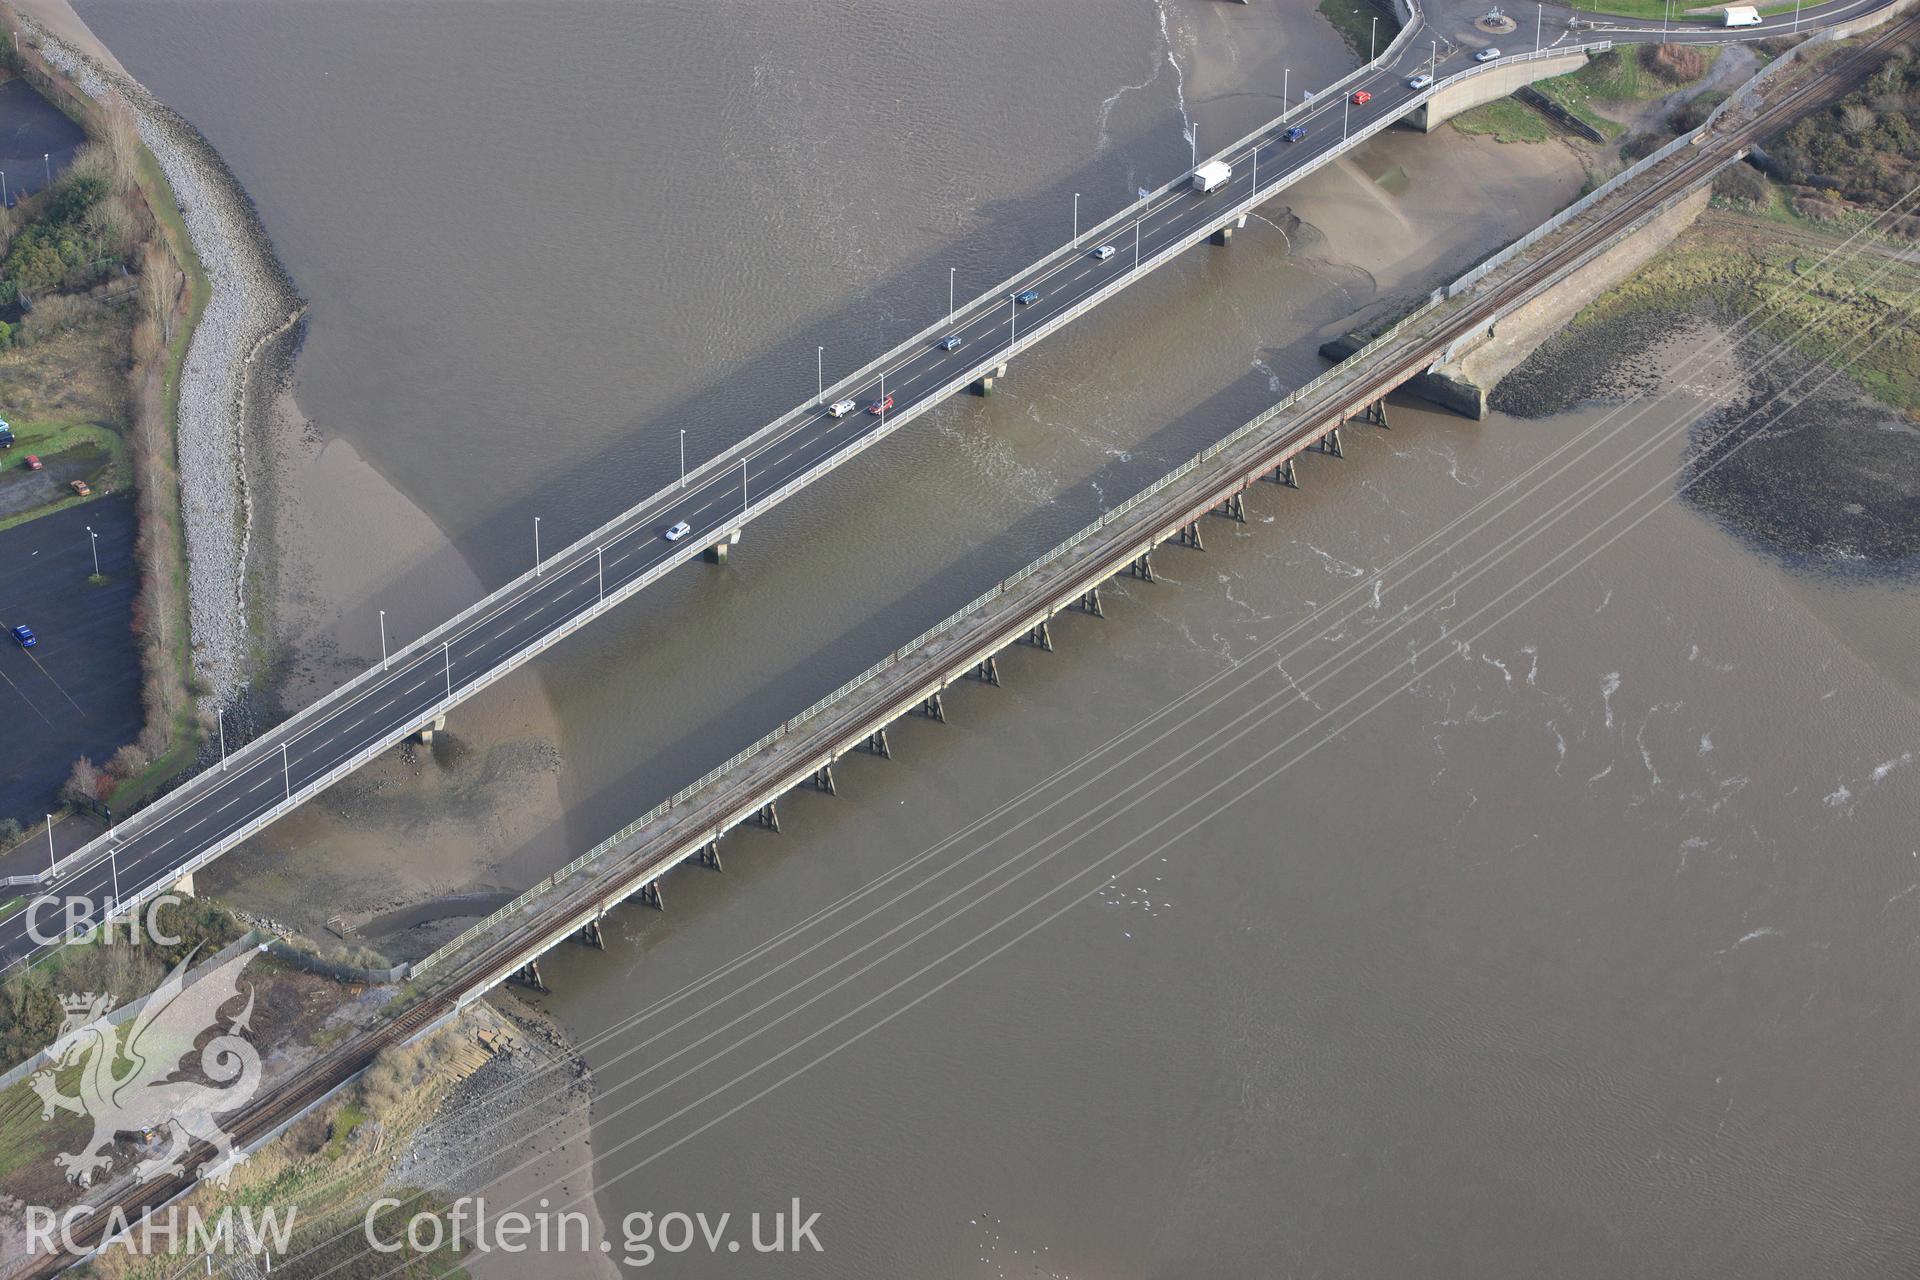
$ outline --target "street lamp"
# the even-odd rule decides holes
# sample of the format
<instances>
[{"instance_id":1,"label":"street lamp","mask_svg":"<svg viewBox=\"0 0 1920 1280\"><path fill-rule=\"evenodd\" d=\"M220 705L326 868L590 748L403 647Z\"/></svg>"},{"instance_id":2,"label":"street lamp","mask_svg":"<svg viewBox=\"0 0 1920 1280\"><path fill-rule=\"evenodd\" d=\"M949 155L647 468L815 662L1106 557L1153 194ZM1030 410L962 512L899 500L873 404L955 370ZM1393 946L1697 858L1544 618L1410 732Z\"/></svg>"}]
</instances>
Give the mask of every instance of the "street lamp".
<instances>
[{"instance_id":1,"label":"street lamp","mask_svg":"<svg viewBox=\"0 0 1920 1280\"><path fill-rule=\"evenodd\" d=\"M1282 114L1281 119L1283 123L1290 110L1288 88L1290 77L1290 68L1285 68L1283 72Z\"/></svg>"},{"instance_id":2,"label":"street lamp","mask_svg":"<svg viewBox=\"0 0 1920 1280\"><path fill-rule=\"evenodd\" d=\"M10 207L10 201L6 195L5 176L4 171L0 169L0 206L5 206Z\"/></svg>"},{"instance_id":3,"label":"street lamp","mask_svg":"<svg viewBox=\"0 0 1920 1280\"><path fill-rule=\"evenodd\" d=\"M57 873L57 860L54 853L54 840L52 814L45 814L50 860L50 873Z\"/></svg>"},{"instance_id":4,"label":"street lamp","mask_svg":"<svg viewBox=\"0 0 1920 1280\"><path fill-rule=\"evenodd\" d=\"M100 577L100 570L98 560L97 544L98 534L89 526L84 526L89 534L92 552L95 578Z\"/></svg>"},{"instance_id":5,"label":"street lamp","mask_svg":"<svg viewBox=\"0 0 1920 1280\"><path fill-rule=\"evenodd\" d=\"M533 522L533 529L535 548L536 570L536 577L540 577L541 569L540 538L539 532L541 517L535 516Z\"/></svg>"},{"instance_id":6,"label":"street lamp","mask_svg":"<svg viewBox=\"0 0 1920 1280\"><path fill-rule=\"evenodd\" d=\"M216 710L219 745L222 772L227 771L227 761L224 740L224 709L217 706Z\"/></svg>"},{"instance_id":7,"label":"street lamp","mask_svg":"<svg viewBox=\"0 0 1920 1280\"><path fill-rule=\"evenodd\" d=\"M1075 192L1073 195L1073 235L1072 242L1077 244L1078 240L1078 209L1081 193Z\"/></svg>"},{"instance_id":8,"label":"street lamp","mask_svg":"<svg viewBox=\"0 0 1920 1280\"><path fill-rule=\"evenodd\" d=\"M1190 141L1190 167L1197 167L1197 139L1198 127L1196 121L1191 127L1188 134Z\"/></svg>"},{"instance_id":9,"label":"street lamp","mask_svg":"<svg viewBox=\"0 0 1920 1280\"><path fill-rule=\"evenodd\" d=\"M51 183L50 158L50 153L43 153L43 161L45 162L46 170L47 185L50 189Z\"/></svg>"},{"instance_id":10,"label":"street lamp","mask_svg":"<svg viewBox=\"0 0 1920 1280\"><path fill-rule=\"evenodd\" d=\"M1369 67L1374 63L1377 51L1377 29L1378 17L1376 14L1372 19L1370 35L1370 44Z\"/></svg>"},{"instance_id":11,"label":"street lamp","mask_svg":"<svg viewBox=\"0 0 1920 1280\"><path fill-rule=\"evenodd\" d=\"M386 611L383 609L378 611L382 654L382 669L387 670L389 665L385 623Z\"/></svg>"},{"instance_id":12,"label":"street lamp","mask_svg":"<svg viewBox=\"0 0 1920 1280\"><path fill-rule=\"evenodd\" d=\"M283 775L287 797L290 801L292 797L290 778L290 763L287 744L283 742L282 750L283 758Z\"/></svg>"},{"instance_id":13,"label":"street lamp","mask_svg":"<svg viewBox=\"0 0 1920 1280\"><path fill-rule=\"evenodd\" d=\"M1538 54L1541 48L1543 20L1543 4L1536 4L1536 44L1535 53ZM1663 35L1665 28L1664 17L1663 19Z\"/></svg>"},{"instance_id":14,"label":"street lamp","mask_svg":"<svg viewBox=\"0 0 1920 1280\"><path fill-rule=\"evenodd\" d=\"M686 479L685 440L687 430L683 428L679 430L680 487L685 488Z\"/></svg>"},{"instance_id":15,"label":"street lamp","mask_svg":"<svg viewBox=\"0 0 1920 1280\"><path fill-rule=\"evenodd\" d=\"M957 268L950 266L949 277L949 327L953 322L955 307L955 279Z\"/></svg>"},{"instance_id":16,"label":"street lamp","mask_svg":"<svg viewBox=\"0 0 1920 1280\"><path fill-rule=\"evenodd\" d=\"M1138 270L1140 263L1140 245L1141 223L1137 218L1135 225L1135 240L1134 269Z\"/></svg>"},{"instance_id":17,"label":"street lamp","mask_svg":"<svg viewBox=\"0 0 1920 1280\"><path fill-rule=\"evenodd\" d=\"M452 694L450 655L450 641L443 641L443 655L446 679L446 695L450 701Z\"/></svg>"},{"instance_id":18,"label":"street lamp","mask_svg":"<svg viewBox=\"0 0 1920 1280\"><path fill-rule=\"evenodd\" d=\"M823 398L824 389L823 368L824 346L817 346L817 398Z\"/></svg>"}]
</instances>

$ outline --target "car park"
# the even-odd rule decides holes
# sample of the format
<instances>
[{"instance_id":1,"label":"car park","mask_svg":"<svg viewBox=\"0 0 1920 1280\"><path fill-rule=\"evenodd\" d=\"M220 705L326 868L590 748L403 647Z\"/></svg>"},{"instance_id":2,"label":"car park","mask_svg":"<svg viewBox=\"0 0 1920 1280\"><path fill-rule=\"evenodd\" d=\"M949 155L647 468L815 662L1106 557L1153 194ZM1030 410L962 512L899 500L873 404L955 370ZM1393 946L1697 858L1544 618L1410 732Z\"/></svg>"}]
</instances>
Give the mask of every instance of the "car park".
<instances>
[{"instance_id":1,"label":"car park","mask_svg":"<svg viewBox=\"0 0 1920 1280\"><path fill-rule=\"evenodd\" d=\"M1416 91L1426 89L1434 83L1433 76L1423 73L1411 78L1408 82L1408 87Z\"/></svg>"},{"instance_id":2,"label":"car park","mask_svg":"<svg viewBox=\"0 0 1920 1280\"><path fill-rule=\"evenodd\" d=\"M38 471L44 468L41 460L38 456L29 454L24 457L24 464L27 469L31 471Z\"/></svg>"},{"instance_id":3,"label":"car park","mask_svg":"<svg viewBox=\"0 0 1920 1280\"><path fill-rule=\"evenodd\" d=\"M1030 306L1039 301L1042 296L1038 290L1029 288L1015 295L1015 301L1022 306Z\"/></svg>"},{"instance_id":4,"label":"car park","mask_svg":"<svg viewBox=\"0 0 1920 1280\"><path fill-rule=\"evenodd\" d=\"M1487 48L1474 53L1474 61L1481 63L1491 62L1501 57L1501 51L1497 48Z\"/></svg>"},{"instance_id":5,"label":"car park","mask_svg":"<svg viewBox=\"0 0 1920 1280\"><path fill-rule=\"evenodd\" d=\"M1091 252L1092 259L1103 261L1114 256L1116 251L1113 245L1102 245Z\"/></svg>"},{"instance_id":6,"label":"car park","mask_svg":"<svg viewBox=\"0 0 1920 1280\"><path fill-rule=\"evenodd\" d=\"M690 524L684 520L676 523L664 531L663 535L664 539L670 542L676 542L690 532Z\"/></svg>"},{"instance_id":7,"label":"car park","mask_svg":"<svg viewBox=\"0 0 1920 1280\"><path fill-rule=\"evenodd\" d=\"M857 408L857 402L851 399L845 399L832 404L828 409L828 413L835 418L846 416Z\"/></svg>"},{"instance_id":8,"label":"car park","mask_svg":"<svg viewBox=\"0 0 1920 1280\"><path fill-rule=\"evenodd\" d=\"M23 649L35 647L37 643L37 638L31 629L24 625L17 625L10 628L10 633L15 642Z\"/></svg>"},{"instance_id":9,"label":"car park","mask_svg":"<svg viewBox=\"0 0 1920 1280\"><path fill-rule=\"evenodd\" d=\"M960 348L964 343L963 337L956 334L942 339L938 345L941 350L951 352Z\"/></svg>"},{"instance_id":10,"label":"car park","mask_svg":"<svg viewBox=\"0 0 1920 1280\"><path fill-rule=\"evenodd\" d=\"M1286 131L1284 136L1286 141L1290 143L1296 143L1304 139L1307 133L1305 126L1294 126Z\"/></svg>"},{"instance_id":11,"label":"car park","mask_svg":"<svg viewBox=\"0 0 1920 1280\"><path fill-rule=\"evenodd\" d=\"M1355 105L1364 105L1370 101L1372 95L1369 91L1363 90L1357 90L1351 96L1351 102Z\"/></svg>"},{"instance_id":12,"label":"car park","mask_svg":"<svg viewBox=\"0 0 1920 1280\"><path fill-rule=\"evenodd\" d=\"M894 396L890 394L883 398L872 402L867 407L867 412L874 415L880 415L893 407L894 401Z\"/></svg>"}]
</instances>

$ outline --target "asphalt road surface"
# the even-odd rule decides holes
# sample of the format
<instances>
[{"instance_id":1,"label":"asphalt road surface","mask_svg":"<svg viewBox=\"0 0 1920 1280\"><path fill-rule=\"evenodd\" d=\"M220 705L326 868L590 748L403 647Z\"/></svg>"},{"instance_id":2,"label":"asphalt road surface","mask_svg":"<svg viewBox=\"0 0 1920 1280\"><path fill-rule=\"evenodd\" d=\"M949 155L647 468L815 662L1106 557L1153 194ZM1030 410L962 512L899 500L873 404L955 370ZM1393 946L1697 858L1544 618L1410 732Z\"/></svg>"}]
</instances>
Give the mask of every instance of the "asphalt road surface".
<instances>
[{"instance_id":1,"label":"asphalt road surface","mask_svg":"<svg viewBox=\"0 0 1920 1280\"><path fill-rule=\"evenodd\" d=\"M969 384L969 373L1012 341L1127 275L1144 275L1155 254L1220 220L1225 211L1251 195L1256 170L1262 190L1282 188L1289 175L1342 146L1345 134L1379 119L1403 115L1417 96L1407 78L1432 69L1442 78L1470 67L1474 52L1495 42L1477 33L1449 35L1436 54L1416 36L1400 59L1363 74L1352 86L1372 95L1363 106L1328 94L1295 107L1252 143L1224 156L1234 166L1230 183L1208 194L1180 185L1148 202L1124 230L1111 232L1114 254L1098 260L1090 240L1076 253L1044 261L1016 280L1007 294L1036 290L1040 299L1025 306L1004 295L978 299L960 310L942 336L957 335L963 344L951 352L932 342L896 349L869 381L831 397L855 399L858 408L838 418L819 405L702 469L687 486L646 500L612 525L544 561L537 576L522 577L477 615L442 625L348 695L315 706L273 729L228 763L166 797L74 861L45 895L56 900L83 900L95 909L174 879L192 858L234 844L326 774L415 731L441 706L484 683L504 664L540 651L606 606L601 603L678 554L720 539L741 525L749 501L856 453L885 434L904 412L937 402ZM0 954L10 968L30 958L61 932L51 912L26 910L0 921ZM1801 28L1880 7L1886 0L1844 0L1802 11ZM1762 38L1792 27L1790 15L1735 33L1696 23L1689 39ZM1560 41L1659 39L1659 27L1566 35L1562 9ZM1435 35L1459 26L1468 7L1435 0ZM661 535L680 521L691 531L673 543ZM1531 52L1532 43L1506 39L1505 53ZM867 412L885 393L893 402L885 414ZM1306 131L1297 143L1281 136L1297 125Z\"/></svg>"}]
</instances>

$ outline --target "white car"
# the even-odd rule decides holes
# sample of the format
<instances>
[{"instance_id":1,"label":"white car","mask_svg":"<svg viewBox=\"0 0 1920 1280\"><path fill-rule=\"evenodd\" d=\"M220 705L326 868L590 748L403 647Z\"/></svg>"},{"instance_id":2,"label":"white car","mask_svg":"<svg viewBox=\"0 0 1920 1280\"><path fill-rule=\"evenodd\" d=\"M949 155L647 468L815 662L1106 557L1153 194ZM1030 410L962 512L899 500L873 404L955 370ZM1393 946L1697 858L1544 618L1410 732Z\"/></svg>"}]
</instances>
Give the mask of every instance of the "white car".
<instances>
[{"instance_id":1,"label":"white car","mask_svg":"<svg viewBox=\"0 0 1920 1280\"><path fill-rule=\"evenodd\" d=\"M1416 91L1423 90L1433 84L1433 77L1424 73L1412 77L1408 82L1408 87Z\"/></svg>"},{"instance_id":2,"label":"white car","mask_svg":"<svg viewBox=\"0 0 1920 1280\"><path fill-rule=\"evenodd\" d=\"M690 532L690 523L681 520L665 530L663 535L664 539L670 542L676 542Z\"/></svg>"},{"instance_id":3,"label":"white car","mask_svg":"<svg viewBox=\"0 0 1920 1280\"><path fill-rule=\"evenodd\" d=\"M857 408L856 402L850 398L832 404L828 409L828 413L835 418L846 416Z\"/></svg>"},{"instance_id":4,"label":"white car","mask_svg":"<svg viewBox=\"0 0 1920 1280\"><path fill-rule=\"evenodd\" d=\"M1487 63L1502 57L1501 51L1497 48L1487 48L1474 53L1474 61L1481 63Z\"/></svg>"},{"instance_id":5,"label":"white car","mask_svg":"<svg viewBox=\"0 0 1920 1280\"><path fill-rule=\"evenodd\" d=\"M1091 256L1093 259L1103 261L1112 257L1116 251L1113 245L1103 245L1092 251Z\"/></svg>"}]
</instances>

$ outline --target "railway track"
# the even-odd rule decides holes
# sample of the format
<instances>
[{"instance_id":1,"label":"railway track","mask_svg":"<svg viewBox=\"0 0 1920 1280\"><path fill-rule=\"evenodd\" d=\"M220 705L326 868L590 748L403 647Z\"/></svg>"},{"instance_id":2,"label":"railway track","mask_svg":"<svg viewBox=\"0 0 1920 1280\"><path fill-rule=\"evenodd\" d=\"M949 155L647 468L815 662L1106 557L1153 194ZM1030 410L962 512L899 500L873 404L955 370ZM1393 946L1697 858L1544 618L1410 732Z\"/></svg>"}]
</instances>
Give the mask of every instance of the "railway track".
<instances>
[{"instance_id":1,"label":"railway track","mask_svg":"<svg viewBox=\"0 0 1920 1280\"><path fill-rule=\"evenodd\" d=\"M1753 142L1774 133L1799 116L1840 97L1864 80L1894 48L1920 37L1920 15L1892 21L1765 101L1757 111L1729 123L1650 171L1634 190L1567 225L1503 277L1477 289L1459 311L1364 356L1357 380L1337 383L1299 409L1285 435L1247 440L1220 455L1228 461L1204 486L1142 507L1139 523L1151 531L1170 531L1203 516L1341 423L1352 409L1384 394L1429 367L1436 353L1499 315L1530 300L1586 266L1629 228L1697 185ZM498 974L586 898L619 893L623 882L638 885L659 871L649 864L611 871L491 942L392 1020L328 1052L277 1089L247 1106L225 1125L237 1148L251 1150L365 1071L384 1049L406 1043L457 1009L462 1000L487 989ZM132 1185L105 1202L73 1234L78 1241L95 1247L116 1207L131 1221L189 1192L213 1150L199 1143L187 1154L186 1171ZM1049 581L1048 590L1064 599L1099 585L1116 574L1111 548ZM984 615L961 644L993 644L1005 620ZM52 1276L77 1260L63 1257L36 1258L21 1275ZM1141 535L1131 521L1132 536L1116 532L1115 547L1137 546Z\"/></svg>"}]
</instances>

